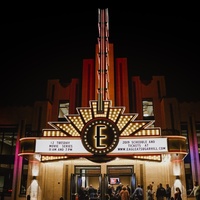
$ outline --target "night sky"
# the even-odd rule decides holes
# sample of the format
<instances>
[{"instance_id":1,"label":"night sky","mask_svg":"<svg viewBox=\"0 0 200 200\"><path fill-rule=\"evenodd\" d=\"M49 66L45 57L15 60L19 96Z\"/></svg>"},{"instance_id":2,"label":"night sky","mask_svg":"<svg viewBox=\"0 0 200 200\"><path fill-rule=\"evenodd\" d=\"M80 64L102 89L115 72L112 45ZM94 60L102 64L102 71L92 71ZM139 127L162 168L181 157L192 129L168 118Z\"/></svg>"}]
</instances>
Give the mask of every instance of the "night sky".
<instances>
[{"instance_id":1,"label":"night sky","mask_svg":"<svg viewBox=\"0 0 200 200\"><path fill-rule=\"evenodd\" d=\"M71 78L81 78L83 58L94 58L98 34L98 6L94 7L87 7L83 9L67 8L62 10L62 12L55 12L43 10L38 11L33 9L9 9L5 7L5 12L1 14L1 52L0 105L27 105L32 103L37 100L45 99L47 79L60 79L68 82ZM200 54L200 33L199 26L200 18L196 15L191 14L187 12L142 12L142 7L140 10L127 8L118 8L108 7L109 15L109 41L114 44L114 49L115 57L127 57L129 70L129 74L147 77L154 75L165 75L167 83L167 95L176 97L180 100L200 100L200 84L199 80Z\"/></svg>"}]
</instances>

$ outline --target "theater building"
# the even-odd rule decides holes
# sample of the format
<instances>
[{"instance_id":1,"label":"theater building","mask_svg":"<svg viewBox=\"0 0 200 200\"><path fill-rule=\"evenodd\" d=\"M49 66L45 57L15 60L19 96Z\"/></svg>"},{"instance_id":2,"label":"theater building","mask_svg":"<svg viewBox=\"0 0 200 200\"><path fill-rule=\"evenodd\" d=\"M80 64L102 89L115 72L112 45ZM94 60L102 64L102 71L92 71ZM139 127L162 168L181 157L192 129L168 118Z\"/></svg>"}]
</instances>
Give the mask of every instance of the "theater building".
<instances>
[{"instance_id":1,"label":"theater building","mask_svg":"<svg viewBox=\"0 0 200 200\"><path fill-rule=\"evenodd\" d=\"M129 185L132 192L140 183L146 192L147 185L153 184L153 190L156 191L157 185L161 182L164 187L168 183L174 192L176 186L181 188L183 200L187 199L188 190L192 188L194 179L200 181L199 162L200 140L200 102L180 102L174 97L168 97L167 94L164 76L154 76L147 79L137 76L129 77L127 58L114 58L114 44L109 43L107 31L108 10L99 10L99 26L100 32L99 41L95 48L95 55L93 59L84 59L82 69L82 79L74 78L67 84L58 80L48 80L47 87L46 99L42 101L36 101L33 106L13 107L0 107L0 154L1 158L0 173L0 188L6 199L19 200L25 200L29 194L32 200L57 200L62 196L65 200L73 200L78 199L77 193L81 187L93 186L96 190L97 195L93 199L106 200L108 185L112 185L115 189L119 184ZM70 72L66 70L66 74Z\"/></svg>"}]
</instances>

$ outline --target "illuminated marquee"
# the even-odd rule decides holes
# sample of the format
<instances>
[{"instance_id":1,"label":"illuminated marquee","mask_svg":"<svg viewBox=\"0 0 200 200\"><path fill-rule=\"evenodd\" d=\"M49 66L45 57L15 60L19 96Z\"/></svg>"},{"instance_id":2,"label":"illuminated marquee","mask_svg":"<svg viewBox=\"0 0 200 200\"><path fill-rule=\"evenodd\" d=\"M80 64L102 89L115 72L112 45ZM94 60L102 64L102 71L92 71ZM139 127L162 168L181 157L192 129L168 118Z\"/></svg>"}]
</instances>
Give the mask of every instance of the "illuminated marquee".
<instances>
[{"instance_id":1,"label":"illuminated marquee","mask_svg":"<svg viewBox=\"0 0 200 200\"><path fill-rule=\"evenodd\" d=\"M141 139L135 138L128 138L130 139L121 138L119 141L118 145L115 147L113 151L109 153L109 155L118 154L125 154L146 153L146 152L153 153L168 152L167 142L167 138L139 138ZM80 139L76 139L68 138L64 140L60 139L48 139L42 138L40 139L36 139L36 143L35 150L36 153L44 154L48 153L49 154L63 154L67 155L67 154L71 155L76 154L86 155L91 155L91 153L85 149Z\"/></svg>"},{"instance_id":2,"label":"illuminated marquee","mask_svg":"<svg viewBox=\"0 0 200 200\"><path fill-rule=\"evenodd\" d=\"M36 153L41 155L41 160L44 161L60 159L66 159L84 157L95 162L106 162L115 159L115 157L124 157L132 159L140 159L156 161L161 161L162 157L161 154L179 152L184 155L183 156L187 154L186 147L186 138L181 136L170 136L162 137L160 128L151 126L154 121L140 120L136 120L137 114L124 113L125 107L111 107L111 101L103 101L103 105L104 109L102 113L97 113L97 101L90 101L90 107L81 108L77 108L78 114L70 114L65 116L67 121L49 122L53 129L43 129L43 137L37 138L20 138L21 146L21 151L18 155L27 155Z\"/></svg>"}]
</instances>

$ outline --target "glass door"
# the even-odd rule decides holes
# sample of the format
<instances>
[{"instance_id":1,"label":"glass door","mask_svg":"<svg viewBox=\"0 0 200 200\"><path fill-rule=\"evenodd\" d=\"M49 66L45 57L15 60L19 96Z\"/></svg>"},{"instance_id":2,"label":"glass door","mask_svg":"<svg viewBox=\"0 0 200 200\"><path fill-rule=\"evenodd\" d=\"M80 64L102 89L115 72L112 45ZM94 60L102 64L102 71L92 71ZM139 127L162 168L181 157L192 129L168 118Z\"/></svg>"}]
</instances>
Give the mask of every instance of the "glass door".
<instances>
[{"instance_id":1,"label":"glass door","mask_svg":"<svg viewBox=\"0 0 200 200\"><path fill-rule=\"evenodd\" d=\"M75 173L72 178L73 182L71 185L72 189L73 187L71 194L76 197L76 196L80 198L78 199L88 199L92 200L94 199L99 200L101 199L102 183L101 169L100 166L75 166ZM72 199L73 200L73 196Z\"/></svg>"}]
</instances>

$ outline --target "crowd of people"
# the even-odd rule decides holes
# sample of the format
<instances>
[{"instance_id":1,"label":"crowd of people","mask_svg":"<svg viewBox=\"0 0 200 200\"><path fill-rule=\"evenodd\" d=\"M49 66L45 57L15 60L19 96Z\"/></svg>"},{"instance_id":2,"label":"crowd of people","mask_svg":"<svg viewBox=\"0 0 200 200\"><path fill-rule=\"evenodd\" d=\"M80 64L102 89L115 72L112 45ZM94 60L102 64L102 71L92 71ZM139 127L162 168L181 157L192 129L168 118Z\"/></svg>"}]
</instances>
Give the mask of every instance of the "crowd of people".
<instances>
[{"instance_id":1,"label":"crowd of people","mask_svg":"<svg viewBox=\"0 0 200 200\"><path fill-rule=\"evenodd\" d=\"M113 185L108 185L107 193L106 194L107 200L128 200L130 199L131 189L129 185L124 185L121 183L119 183L119 184L115 189Z\"/></svg>"},{"instance_id":2,"label":"crowd of people","mask_svg":"<svg viewBox=\"0 0 200 200\"><path fill-rule=\"evenodd\" d=\"M144 198L145 195L143 187L139 184L137 186L132 192L131 189L128 185L124 185L120 182L119 184L116 188L112 185L109 184L107 190L105 194L106 198L106 200L145 200L143 199L150 200L182 200L182 193L179 187L175 187L175 191L173 194L169 183L168 185L167 183L165 189L162 184L162 183L159 184L156 189L154 193L153 188L153 184L149 184L147 187L146 192L146 198ZM78 193L79 200L85 200L100 199L100 192L98 189L94 189L91 184L89 187L85 188L81 187ZM196 182L195 180L193 189L191 192L189 196L194 195L196 199L196 200L200 200L200 185L199 187L197 180Z\"/></svg>"},{"instance_id":3,"label":"crowd of people","mask_svg":"<svg viewBox=\"0 0 200 200\"><path fill-rule=\"evenodd\" d=\"M119 184L115 189L114 186L109 184L106 192L105 193L105 198L108 200L120 200L118 199L125 200L129 200L130 198L131 189L130 189L129 185L127 185L125 186L121 184L123 183L119 183ZM100 199L101 195L101 193L99 189L95 189L91 184L90 186L85 188L83 187L82 186L78 192L78 199L81 200L96 200Z\"/></svg>"},{"instance_id":4,"label":"crowd of people","mask_svg":"<svg viewBox=\"0 0 200 200\"><path fill-rule=\"evenodd\" d=\"M78 199L81 200L86 200L99 199L100 193L99 189L94 188L91 184L90 186L85 188L83 187L82 186L78 192Z\"/></svg>"},{"instance_id":5,"label":"crowd of people","mask_svg":"<svg viewBox=\"0 0 200 200\"><path fill-rule=\"evenodd\" d=\"M116 189L115 191L113 188L113 186L109 185L107 195L108 193L108 199L111 200L145 200L143 199L150 200L180 200L182 199L177 199L178 194L174 193L174 198L172 194L171 193L171 187L167 183L165 189L162 184L161 182L157 187L154 193L153 188L153 184L149 184L147 187L146 192L145 194L143 188L139 183L133 192L128 185L126 186L121 185L123 184L119 184ZM180 195L181 197L181 193L179 188L175 189L180 192ZM145 197L146 194L146 199Z\"/></svg>"}]
</instances>

